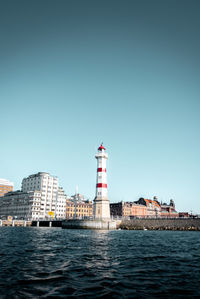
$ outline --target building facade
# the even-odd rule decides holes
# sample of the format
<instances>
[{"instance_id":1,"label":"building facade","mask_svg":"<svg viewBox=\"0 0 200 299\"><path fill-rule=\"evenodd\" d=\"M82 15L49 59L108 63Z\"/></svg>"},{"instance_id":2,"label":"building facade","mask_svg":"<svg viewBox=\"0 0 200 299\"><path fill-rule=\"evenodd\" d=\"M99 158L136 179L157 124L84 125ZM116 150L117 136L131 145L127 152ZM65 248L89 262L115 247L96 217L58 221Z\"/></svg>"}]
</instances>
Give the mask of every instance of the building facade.
<instances>
[{"instance_id":1,"label":"building facade","mask_svg":"<svg viewBox=\"0 0 200 299\"><path fill-rule=\"evenodd\" d=\"M41 201L40 218L43 219L47 219L51 218L50 213L51 215L53 211L53 218L57 218L62 217L65 213L65 208L67 207L63 207L64 195L61 189L59 189L58 181L58 177L52 176L48 173L44 172L38 172L38 173L31 175L26 178L23 179L22 184L22 192L34 191L37 190L41 192ZM57 213L56 208L59 208L59 213L58 211L59 216L57 217Z\"/></svg>"},{"instance_id":2,"label":"building facade","mask_svg":"<svg viewBox=\"0 0 200 299\"><path fill-rule=\"evenodd\" d=\"M160 204L157 200L155 196L153 200L149 199L140 198L138 201L135 202L138 204L143 205L147 207L147 217L150 218L156 218L161 216L161 208Z\"/></svg>"},{"instance_id":3,"label":"building facade","mask_svg":"<svg viewBox=\"0 0 200 299\"><path fill-rule=\"evenodd\" d=\"M135 202L122 202L124 201L117 203L111 203L110 206L110 212L112 217L121 217L125 218L132 217L143 218L147 216L147 207L143 205L134 203Z\"/></svg>"},{"instance_id":4,"label":"building facade","mask_svg":"<svg viewBox=\"0 0 200 299\"><path fill-rule=\"evenodd\" d=\"M41 196L42 196L40 191L32 191L24 192L20 191L16 191L14 192L10 192L6 194L2 197L0 199L0 218L6 218L10 216L14 217L15 219L36 220L40 218L41 202Z\"/></svg>"},{"instance_id":5,"label":"building facade","mask_svg":"<svg viewBox=\"0 0 200 299\"><path fill-rule=\"evenodd\" d=\"M189 218L190 216L191 215L187 212L179 212L178 214L180 218Z\"/></svg>"},{"instance_id":6,"label":"building facade","mask_svg":"<svg viewBox=\"0 0 200 299\"><path fill-rule=\"evenodd\" d=\"M4 196L6 193L14 191L13 190L13 183L5 179L0 179L0 197Z\"/></svg>"},{"instance_id":7,"label":"building facade","mask_svg":"<svg viewBox=\"0 0 200 299\"><path fill-rule=\"evenodd\" d=\"M66 204L67 196L64 191L62 187L58 187L58 191L57 196L55 212L56 219L61 220L61 219L65 219L66 217Z\"/></svg>"},{"instance_id":8,"label":"building facade","mask_svg":"<svg viewBox=\"0 0 200 299\"><path fill-rule=\"evenodd\" d=\"M133 202L124 202L114 203L110 204L111 215L114 217L125 217L125 218L129 217L146 218L175 218L179 217L179 213L175 210L175 205L173 200L170 200L170 204L169 205L165 203L163 204L159 204L161 203L157 200L157 196L152 199L154 200L141 198L137 201Z\"/></svg>"},{"instance_id":9,"label":"building facade","mask_svg":"<svg viewBox=\"0 0 200 299\"><path fill-rule=\"evenodd\" d=\"M170 203L171 204L167 204L165 203L161 204L161 217L166 218L177 218L179 217L179 213L175 210L175 204L173 200L171 198Z\"/></svg>"},{"instance_id":10,"label":"building facade","mask_svg":"<svg viewBox=\"0 0 200 299\"><path fill-rule=\"evenodd\" d=\"M85 219L93 217L93 205L92 201L88 201L88 200L85 201L81 200L67 199L66 204L66 218L69 219Z\"/></svg>"}]
</instances>

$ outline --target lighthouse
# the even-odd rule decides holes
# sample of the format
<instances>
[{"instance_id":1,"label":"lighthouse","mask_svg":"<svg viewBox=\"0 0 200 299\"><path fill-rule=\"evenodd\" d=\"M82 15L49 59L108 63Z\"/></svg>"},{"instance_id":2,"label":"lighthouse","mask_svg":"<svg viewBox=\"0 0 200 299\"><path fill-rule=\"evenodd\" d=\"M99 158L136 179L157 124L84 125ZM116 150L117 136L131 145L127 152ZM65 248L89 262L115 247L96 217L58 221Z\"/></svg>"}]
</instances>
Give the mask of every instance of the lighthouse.
<instances>
[{"instance_id":1,"label":"lighthouse","mask_svg":"<svg viewBox=\"0 0 200 299\"><path fill-rule=\"evenodd\" d=\"M108 155L104 146L102 143L98 149L98 152L95 157L97 160L97 169L96 190L96 195L94 201L94 218L96 219L109 220L110 218L110 205L108 197L107 186L107 179L106 162L107 158L108 160Z\"/></svg>"},{"instance_id":2,"label":"lighthouse","mask_svg":"<svg viewBox=\"0 0 200 299\"><path fill-rule=\"evenodd\" d=\"M107 230L116 229L117 221L110 218L110 205L108 197L107 188L107 179L106 162L108 158L105 147L101 144L95 157L97 160L97 168L96 191L96 195L94 199L94 219L68 219L62 222L62 228L74 228L81 229L79 228L87 229L85 228L92 229L102 229Z\"/></svg>"}]
</instances>

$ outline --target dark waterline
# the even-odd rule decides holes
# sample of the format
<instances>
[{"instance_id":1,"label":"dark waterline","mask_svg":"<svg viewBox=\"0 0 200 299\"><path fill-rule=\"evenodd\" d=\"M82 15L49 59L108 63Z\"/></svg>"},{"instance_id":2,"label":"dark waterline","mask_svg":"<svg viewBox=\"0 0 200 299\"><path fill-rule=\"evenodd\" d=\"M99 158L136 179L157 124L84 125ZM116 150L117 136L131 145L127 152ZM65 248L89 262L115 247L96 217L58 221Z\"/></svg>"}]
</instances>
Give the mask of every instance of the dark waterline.
<instances>
[{"instance_id":1,"label":"dark waterline","mask_svg":"<svg viewBox=\"0 0 200 299\"><path fill-rule=\"evenodd\" d=\"M68 230L44 228L0 227L0 298L54 298L58 297L67 298L170 298L200 298L200 232L154 231L102 231L80 230Z\"/></svg>"}]
</instances>

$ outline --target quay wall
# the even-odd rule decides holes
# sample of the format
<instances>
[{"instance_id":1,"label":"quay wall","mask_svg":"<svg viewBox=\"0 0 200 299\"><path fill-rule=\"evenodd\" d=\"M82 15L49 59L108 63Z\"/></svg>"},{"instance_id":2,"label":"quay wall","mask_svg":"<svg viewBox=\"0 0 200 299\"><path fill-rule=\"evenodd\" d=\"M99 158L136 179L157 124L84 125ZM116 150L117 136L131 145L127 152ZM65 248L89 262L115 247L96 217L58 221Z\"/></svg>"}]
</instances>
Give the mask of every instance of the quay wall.
<instances>
[{"instance_id":1,"label":"quay wall","mask_svg":"<svg viewBox=\"0 0 200 299\"><path fill-rule=\"evenodd\" d=\"M181 219L179 218L175 218L173 219L140 219L122 220L120 224L119 223L118 228L130 230L141 230L145 229L152 230L200 230L200 218L185 218Z\"/></svg>"},{"instance_id":2,"label":"quay wall","mask_svg":"<svg viewBox=\"0 0 200 299\"><path fill-rule=\"evenodd\" d=\"M108 220L67 220L62 222L62 228L69 229L96 229L105 230L116 229L116 221Z\"/></svg>"},{"instance_id":3,"label":"quay wall","mask_svg":"<svg viewBox=\"0 0 200 299\"><path fill-rule=\"evenodd\" d=\"M0 227L10 226L13 227L19 226L24 227L28 227L29 225L29 228L32 224L32 221L18 220L11 220L13 221L5 220L1 220L0 218Z\"/></svg>"},{"instance_id":4,"label":"quay wall","mask_svg":"<svg viewBox=\"0 0 200 299\"><path fill-rule=\"evenodd\" d=\"M32 226L37 227L62 227L62 221L60 220L51 220L53 221L45 220L42 220L38 221L32 221Z\"/></svg>"},{"instance_id":5,"label":"quay wall","mask_svg":"<svg viewBox=\"0 0 200 299\"><path fill-rule=\"evenodd\" d=\"M35 221L17 220L1 220L0 218L0 227L7 226L14 227L19 226L28 227L32 226L37 227L62 227L62 221L56 220L50 221L46 220L42 221Z\"/></svg>"}]
</instances>

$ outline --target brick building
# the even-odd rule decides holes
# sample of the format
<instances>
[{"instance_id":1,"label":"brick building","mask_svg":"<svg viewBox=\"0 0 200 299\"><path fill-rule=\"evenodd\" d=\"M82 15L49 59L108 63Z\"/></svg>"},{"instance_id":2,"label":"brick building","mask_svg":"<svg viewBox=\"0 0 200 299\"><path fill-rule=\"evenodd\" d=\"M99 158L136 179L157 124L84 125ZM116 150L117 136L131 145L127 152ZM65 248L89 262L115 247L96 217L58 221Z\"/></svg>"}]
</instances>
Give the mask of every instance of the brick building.
<instances>
[{"instance_id":1,"label":"brick building","mask_svg":"<svg viewBox=\"0 0 200 299\"><path fill-rule=\"evenodd\" d=\"M119 216L120 217L129 217L131 216L143 218L147 216L147 207L143 205L134 203L135 202L122 202L124 201L117 203L111 203L110 206L110 210L111 216L115 217Z\"/></svg>"},{"instance_id":2,"label":"brick building","mask_svg":"<svg viewBox=\"0 0 200 299\"><path fill-rule=\"evenodd\" d=\"M166 218L175 218L179 217L179 213L175 210L175 204L173 200L171 198L170 203L169 205L165 203L164 203L160 205L161 207L161 217Z\"/></svg>"},{"instance_id":3,"label":"brick building","mask_svg":"<svg viewBox=\"0 0 200 299\"><path fill-rule=\"evenodd\" d=\"M175 218L179 217L179 213L175 210L175 205L173 200L170 200L170 204L163 203L163 204L158 201L156 196L155 198L154 196L153 200L149 199L141 198L137 201L133 202L126 202L112 203L110 204L111 216L116 217L124 217L151 218L161 218L159 217L168 218ZM185 215L181 215L181 217L186 217Z\"/></svg>"},{"instance_id":4,"label":"brick building","mask_svg":"<svg viewBox=\"0 0 200 299\"><path fill-rule=\"evenodd\" d=\"M188 212L180 212L178 213L180 218L189 218L190 216Z\"/></svg>"},{"instance_id":5,"label":"brick building","mask_svg":"<svg viewBox=\"0 0 200 299\"><path fill-rule=\"evenodd\" d=\"M152 218L160 217L161 213L161 208L160 204L157 200L155 196L153 200L149 199L140 198L136 203L142 205L143 205L147 207L147 217Z\"/></svg>"}]
</instances>

